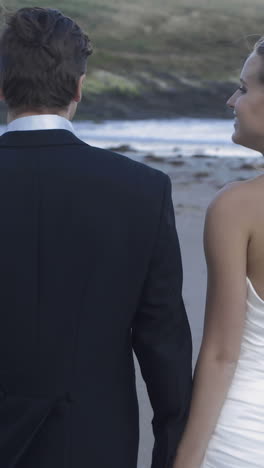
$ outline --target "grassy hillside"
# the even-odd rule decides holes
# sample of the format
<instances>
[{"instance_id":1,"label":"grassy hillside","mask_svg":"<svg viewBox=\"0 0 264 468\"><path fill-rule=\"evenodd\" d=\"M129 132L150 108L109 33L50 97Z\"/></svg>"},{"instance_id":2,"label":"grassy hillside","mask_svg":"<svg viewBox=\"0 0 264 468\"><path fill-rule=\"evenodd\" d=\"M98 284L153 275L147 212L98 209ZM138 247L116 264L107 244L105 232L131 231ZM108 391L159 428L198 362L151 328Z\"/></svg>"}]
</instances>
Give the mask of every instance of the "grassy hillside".
<instances>
[{"instance_id":1,"label":"grassy hillside","mask_svg":"<svg viewBox=\"0 0 264 468\"><path fill-rule=\"evenodd\" d=\"M89 60L89 71L85 86L85 93L83 111L88 112L98 103L101 113L108 116L107 107L112 109L112 116L121 116L135 107L142 105L154 112L155 106L151 110L151 102L166 111L166 104L170 110L169 114L173 114L172 101L177 115L179 107L184 114L184 101L192 113L192 99L188 99L188 92L194 94L198 100L196 106L202 107L200 102L203 96L204 108L208 99L213 107L213 100L221 99L225 88L228 95L231 85L227 84L237 81L241 65L245 56L256 39L264 33L264 0L220 0L132 0L58 0L42 3L42 6L55 7L77 20L91 38L94 45L94 53ZM16 8L33 5L33 1L23 0L10 0L7 7ZM198 113L196 107L193 112Z\"/></svg>"}]
</instances>

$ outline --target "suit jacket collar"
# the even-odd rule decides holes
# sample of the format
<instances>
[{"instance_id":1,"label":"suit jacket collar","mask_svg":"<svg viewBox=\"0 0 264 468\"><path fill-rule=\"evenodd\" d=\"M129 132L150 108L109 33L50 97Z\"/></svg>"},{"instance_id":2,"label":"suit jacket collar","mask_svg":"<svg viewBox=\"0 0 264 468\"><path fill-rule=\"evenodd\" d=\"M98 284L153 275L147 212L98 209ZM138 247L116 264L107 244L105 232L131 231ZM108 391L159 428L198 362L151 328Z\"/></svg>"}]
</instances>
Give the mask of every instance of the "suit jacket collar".
<instances>
[{"instance_id":1,"label":"suit jacket collar","mask_svg":"<svg viewBox=\"0 0 264 468\"><path fill-rule=\"evenodd\" d=\"M0 138L0 147L37 147L59 145L87 145L83 141L79 139L70 131L62 129L53 129L51 130L39 130L13 131L4 133Z\"/></svg>"}]
</instances>

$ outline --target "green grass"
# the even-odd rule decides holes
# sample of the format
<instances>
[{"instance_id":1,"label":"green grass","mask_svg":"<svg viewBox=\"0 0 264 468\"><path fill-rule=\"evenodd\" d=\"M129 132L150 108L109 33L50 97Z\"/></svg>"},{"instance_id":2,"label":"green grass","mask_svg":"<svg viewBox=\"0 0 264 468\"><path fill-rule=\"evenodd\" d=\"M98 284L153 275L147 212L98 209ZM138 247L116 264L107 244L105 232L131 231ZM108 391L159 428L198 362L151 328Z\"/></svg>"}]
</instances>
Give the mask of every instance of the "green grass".
<instances>
[{"instance_id":1,"label":"green grass","mask_svg":"<svg viewBox=\"0 0 264 468\"><path fill-rule=\"evenodd\" d=\"M120 94L131 95L131 96L140 94L140 84L137 82L113 73L106 71L97 69L90 73L89 77L84 82L83 91L85 95L90 93L95 94L100 94L108 91L113 92L117 92Z\"/></svg>"},{"instance_id":2,"label":"green grass","mask_svg":"<svg viewBox=\"0 0 264 468\"><path fill-rule=\"evenodd\" d=\"M90 91L97 93L104 92L108 89L117 89L125 93L137 93L145 87L141 75L146 73L156 79L163 73L174 76L200 81L216 80L221 81L235 80L243 61L254 41L264 33L264 4L262 0L183 0L120 0L55 0L41 3L41 6L57 8L77 20L89 35L94 45L94 55L89 59ZM35 2L27 0L12 0L1 3L13 9L28 6L33 6ZM85 93L89 88L87 83Z\"/></svg>"}]
</instances>

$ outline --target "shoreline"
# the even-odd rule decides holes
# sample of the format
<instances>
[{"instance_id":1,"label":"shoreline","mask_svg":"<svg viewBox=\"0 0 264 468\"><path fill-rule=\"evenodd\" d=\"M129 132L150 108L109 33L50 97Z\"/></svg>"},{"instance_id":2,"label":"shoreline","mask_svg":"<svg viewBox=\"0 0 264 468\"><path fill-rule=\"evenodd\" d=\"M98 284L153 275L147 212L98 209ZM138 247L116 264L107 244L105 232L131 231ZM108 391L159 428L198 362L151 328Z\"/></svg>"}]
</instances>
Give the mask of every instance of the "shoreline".
<instances>
[{"instance_id":1,"label":"shoreline","mask_svg":"<svg viewBox=\"0 0 264 468\"><path fill-rule=\"evenodd\" d=\"M226 102L236 87L235 82L207 81L202 81L194 85L187 82L180 82L173 77L174 82L170 86L166 85L165 89L159 87L153 88L153 83L151 79L145 83L144 89L136 92L130 92L122 89L114 88L98 93L89 90L89 74L87 80L87 90L83 93L83 97L78 107L76 115L76 120L91 120L95 122L101 122L105 120L130 120L169 119L189 117L198 118L215 118L228 119L232 118L232 112L226 107ZM0 101L0 124L5 123L6 119L6 107L4 103Z\"/></svg>"},{"instance_id":2,"label":"shoreline","mask_svg":"<svg viewBox=\"0 0 264 468\"><path fill-rule=\"evenodd\" d=\"M177 83L168 89L152 89L152 84L144 90L134 94L118 90L111 90L98 94L84 95L83 100L77 112L78 117L84 119L93 119L97 121L127 119L125 120L169 119L185 117L202 118L218 118L225 119L232 118L232 111L226 107L226 101L234 91L237 85L232 82L202 82L195 86L181 83L179 87Z\"/></svg>"}]
</instances>

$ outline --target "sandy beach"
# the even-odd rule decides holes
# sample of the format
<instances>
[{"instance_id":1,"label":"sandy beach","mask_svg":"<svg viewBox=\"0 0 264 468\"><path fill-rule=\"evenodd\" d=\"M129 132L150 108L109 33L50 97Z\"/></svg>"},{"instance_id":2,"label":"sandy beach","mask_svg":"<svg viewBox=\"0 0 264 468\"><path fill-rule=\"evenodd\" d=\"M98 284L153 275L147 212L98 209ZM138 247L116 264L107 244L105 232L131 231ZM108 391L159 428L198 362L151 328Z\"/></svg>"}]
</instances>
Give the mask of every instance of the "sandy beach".
<instances>
[{"instance_id":1,"label":"sandy beach","mask_svg":"<svg viewBox=\"0 0 264 468\"><path fill-rule=\"evenodd\" d=\"M170 176L172 183L172 194L175 211L177 228L181 247L184 277L183 293L186 309L191 327L193 342L193 365L195 365L200 345L202 335L206 284L206 268L203 251L203 227L206 210L208 205L217 192L226 184L233 181L244 180L255 177L264 173L264 162L263 157L249 159L241 158L212 158L199 155L188 158L178 157L166 161L153 155L142 155L135 153L123 153L128 156L161 170ZM152 413L145 387L137 366L137 381L140 411L140 429L141 433L138 468L149 468L151 461L151 452L153 444L153 438L151 430L151 423Z\"/></svg>"}]
</instances>

